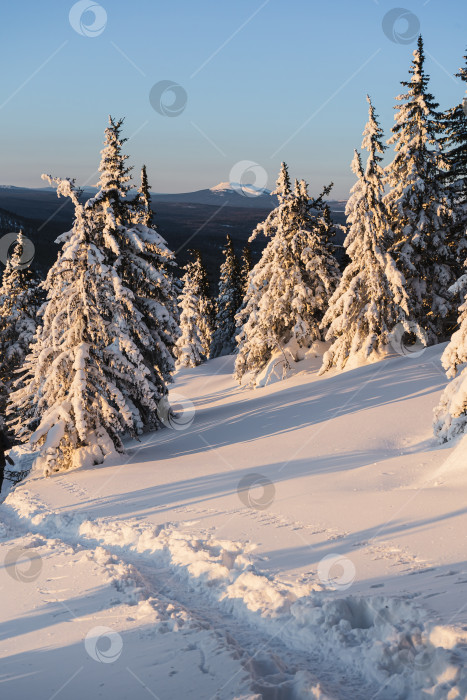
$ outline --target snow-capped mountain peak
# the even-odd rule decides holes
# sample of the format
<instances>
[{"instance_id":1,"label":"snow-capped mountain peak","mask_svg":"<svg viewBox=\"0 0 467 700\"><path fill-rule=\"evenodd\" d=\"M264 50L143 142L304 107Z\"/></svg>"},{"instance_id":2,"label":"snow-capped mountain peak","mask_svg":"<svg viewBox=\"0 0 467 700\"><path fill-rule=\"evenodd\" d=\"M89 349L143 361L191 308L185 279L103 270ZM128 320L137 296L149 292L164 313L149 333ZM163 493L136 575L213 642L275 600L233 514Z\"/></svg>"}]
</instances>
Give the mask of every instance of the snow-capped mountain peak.
<instances>
[{"instance_id":1,"label":"snow-capped mountain peak","mask_svg":"<svg viewBox=\"0 0 467 700\"><path fill-rule=\"evenodd\" d=\"M256 187L254 184L243 184L235 182L222 182L211 188L210 191L219 194L230 193L235 192L241 194L247 194L250 196L271 195L271 191L265 188Z\"/></svg>"}]
</instances>

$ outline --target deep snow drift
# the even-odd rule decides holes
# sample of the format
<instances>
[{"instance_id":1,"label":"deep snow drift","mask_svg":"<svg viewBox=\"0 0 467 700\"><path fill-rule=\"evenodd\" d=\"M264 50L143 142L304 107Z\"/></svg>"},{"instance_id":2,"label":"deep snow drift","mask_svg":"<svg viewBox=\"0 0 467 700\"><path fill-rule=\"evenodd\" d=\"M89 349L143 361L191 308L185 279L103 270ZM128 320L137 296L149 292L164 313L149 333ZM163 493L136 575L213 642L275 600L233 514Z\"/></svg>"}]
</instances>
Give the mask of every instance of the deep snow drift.
<instances>
[{"instance_id":1,"label":"deep snow drift","mask_svg":"<svg viewBox=\"0 0 467 700\"><path fill-rule=\"evenodd\" d=\"M414 357L397 357L343 373L318 377L319 357L289 379L255 390L238 388L232 379L233 357L220 358L178 374L171 400L181 408L170 427L128 445L128 455L104 464L43 479L40 473L30 475L0 506L1 615L0 626L0 693L7 699L144 698L316 698L381 700L466 697L467 569L465 558L467 531L465 441L439 447L431 436L432 411L446 382L440 363L441 345ZM30 454L17 461L27 465Z\"/></svg>"}]
</instances>

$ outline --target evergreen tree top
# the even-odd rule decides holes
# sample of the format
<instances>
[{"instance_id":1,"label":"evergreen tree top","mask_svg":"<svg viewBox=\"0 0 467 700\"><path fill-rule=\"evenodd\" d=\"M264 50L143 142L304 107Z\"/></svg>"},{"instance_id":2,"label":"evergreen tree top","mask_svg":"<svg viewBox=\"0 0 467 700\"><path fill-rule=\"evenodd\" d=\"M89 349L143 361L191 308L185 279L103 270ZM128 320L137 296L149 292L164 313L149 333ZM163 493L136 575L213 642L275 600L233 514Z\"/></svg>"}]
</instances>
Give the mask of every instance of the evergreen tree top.
<instances>
[{"instance_id":1,"label":"evergreen tree top","mask_svg":"<svg viewBox=\"0 0 467 700\"><path fill-rule=\"evenodd\" d=\"M371 161L372 168L383 160L383 154L387 147L383 142L384 135L370 97L367 94L367 99L369 106L369 114L368 121L363 132L362 148L367 150L369 153L369 164ZM367 175L370 173L367 165Z\"/></svg>"},{"instance_id":2,"label":"evergreen tree top","mask_svg":"<svg viewBox=\"0 0 467 700\"><path fill-rule=\"evenodd\" d=\"M110 203L117 225L123 212L124 204L121 200L125 200L130 187L129 183L132 167L127 167L126 162L129 156L122 152L123 144L128 140L120 135L124 119L122 118L117 120L109 115L109 125L105 130L105 136L104 147L101 152L101 160L99 168L100 178L97 184L99 191L96 196L86 203L87 208L91 208L104 200Z\"/></svg>"},{"instance_id":3,"label":"evergreen tree top","mask_svg":"<svg viewBox=\"0 0 467 700\"><path fill-rule=\"evenodd\" d=\"M276 184L276 189L271 193L277 195L280 202L284 201L291 193L291 186L290 177L288 172L288 168L285 162L282 162L278 178Z\"/></svg>"},{"instance_id":4,"label":"evergreen tree top","mask_svg":"<svg viewBox=\"0 0 467 700\"><path fill-rule=\"evenodd\" d=\"M396 123L393 128L394 135L402 128L402 123L409 119L416 119L426 123L430 120L430 125L433 131L434 124L433 119L438 116L436 111L439 106L434 97L428 90L428 86L430 77L425 70L425 56L422 36L420 35L418 39L418 44L417 48L413 53L413 60L409 70L411 77L409 81L401 81L401 85L407 89L407 93L397 96L396 100L400 102L404 100L407 104L400 107L397 104L394 109L399 110L399 117L396 117ZM389 142L394 142L394 136Z\"/></svg>"},{"instance_id":5,"label":"evergreen tree top","mask_svg":"<svg viewBox=\"0 0 467 700\"><path fill-rule=\"evenodd\" d=\"M138 192L136 204L136 208L140 210L142 215L141 218L144 225L151 227L151 223L154 215L151 205L150 184L149 186L147 174L146 165L143 165L141 171L141 183Z\"/></svg>"}]
</instances>

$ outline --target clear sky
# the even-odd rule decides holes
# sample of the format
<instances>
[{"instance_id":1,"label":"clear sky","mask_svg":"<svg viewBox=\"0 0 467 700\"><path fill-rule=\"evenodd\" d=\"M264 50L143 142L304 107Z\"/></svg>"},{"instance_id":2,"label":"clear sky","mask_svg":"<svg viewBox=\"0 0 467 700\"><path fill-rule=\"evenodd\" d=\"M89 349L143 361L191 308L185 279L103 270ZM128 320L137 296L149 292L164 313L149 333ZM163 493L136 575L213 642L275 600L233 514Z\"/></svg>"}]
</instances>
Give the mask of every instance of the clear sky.
<instances>
[{"instance_id":1,"label":"clear sky","mask_svg":"<svg viewBox=\"0 0 467 700\"><path fill-rule=\"evenodd\" d=\"M125 116L125 135L131 137L126 149L137 169L145 161L154 192L179 192L205 188L227 180L235 163L246 160L258 163L268 174L268 187L273 186L281 159L288 163L292 176L308 179L313 193L332 178L335 198L345 198L354 180L349 168L354 148L359 146L367 115L366 92L372 97L388 136L392 125L394 97L401 92L399 81L407 77L418 24L424 37L432 90L443 108L462 101L465 85L451 76L461 66L467 43L467 6L464 0L400 0L402 9L395 24L387 13L399 5L391 0L192 0L102 0L99 7L91 0L76 7L70 23L69 13L74 3L68 0L23 0L2 5L0 53L2 64L0 107L1 130L0 183L41 187L40 172L77 178L79 184L94 184L107 115ZM154 110L149 98L152 87L164 80L181 86L175 105L179 115L170 117ZM167 111L176 95L168 90L154 103Z\"/></svg>"}]
</instances>

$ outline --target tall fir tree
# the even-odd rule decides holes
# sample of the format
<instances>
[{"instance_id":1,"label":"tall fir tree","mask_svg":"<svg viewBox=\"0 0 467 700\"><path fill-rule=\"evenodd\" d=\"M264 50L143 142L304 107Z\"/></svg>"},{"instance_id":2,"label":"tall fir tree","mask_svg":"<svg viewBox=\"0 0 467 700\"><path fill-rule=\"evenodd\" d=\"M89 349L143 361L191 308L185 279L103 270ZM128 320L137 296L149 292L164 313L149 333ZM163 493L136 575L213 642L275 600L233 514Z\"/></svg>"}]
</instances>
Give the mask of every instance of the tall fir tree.
<instances>
[{"instance_id":1,"label":"tall fir tree","mask_svg":"<svg viewBox=\"0 0 467 700\"><path fill-rule=\"evenodd\" d=\"M82 205L73 181L43 177L57 184L58 195L71 197L75 207L75 219L72 231L62 235L57 241L64 245L56 263L49 272L44 285L48 298L42 309L43 327L38 329L25 364L24 386L12 396L12 410L17 412L23 435L35 429L30 439L42 447L38 459L48 472L92 461L97 464L112 450L122 451L124 436L137 436L145 430L159 427L158 405L167 393L166 384L174 367L172 349L178 329L171 310L172 287L166 273L166 266L174 257L155 228L148 227L152 214L141 207L145 184L135 199L130 197L130 171L126 164L127 156L122 153L121 121L110 118L100 168L99 190L95 196Z\"/></svg>"},{"instance_id":2,"label":"tall fir tree","mask_svg":"<svg viewBox=\"0 0 467 700\"><path fill-rule=\"evenodd\" d=\"M254 379L276 352L283 352L287 364L284 349L288 345L289 354L294 360L316 340L322 340L320 325L329 297L335 288L339 274L336 261L326 243L320 236L319 216L316 212L323 195L316 200L310 199L305 182L297 183L294 192L291 187L287 166L282 164L275 192L278 198L278 207L270 213L265 221L257 227L252 237L261 232L270 239L259 262L251 271L248 288L243 305L237 316L237 323L241 328L238 335L239 349L235 367L235 376L240 382L245 374L251 372Z\"/></svg>"},{"instance_id":3,"label":"tall fir tree","mask_svg":"<svg viewBox=\"0 0 467 700\"><path fill-rule=\"evenodd\" d=\"M414 326L408 323L408 298L405 288L405 281L388 250L393 237L384 200L384 174L381 164L385 147L382 142L383 134L370 99L369 104L369 118L363 133L362 147L368 151L367 165L364 172L359 154L356 150L351 167L357 178L346 208L347 220L351 227L344 243L350 262L345 269L340 284L331 300L323 321L323 327L329 326L326 337L332 344L324 356L321 373L333 367L342 368L379 358L389 344L391 334L399 323L408 332L414 331Z\"/></svg>"},{"instance_id":4,"label":"tall fir tree","mask_svg":"<svg viewBox=\"0 0 467 700\"><path fill-rule=\"evenodd\" d=\"M454 333L441 358L442 364L450 381L443 393L434 414L434 433L441 442L446 442L466 432L467 428L467 291L467 274L461 277L450 289L451 294L462 296L463 300L459 307L458 330Z\"/></svg>"},{"instance_id":5,"label":"tall fir tree","mask_svg":"<svg viewBox=\"0 0 467 700\"><path fill-rule=\"evenodd\" d=\"M446 169L443 173L444 180L450 192L454 216L451 233L451 246L454 251L454 257L457 264L456 269L456 278L462 274L462 266L466 257L467 241L466 235L467 221L467 96L464 101L449 109L440 115L441 142ZM464 55L464 65L455 76L467 84L467 55Z\"/></svg>"},{"instance_id":6,"label":"tall fir tree","mask_svg":"<svg viewBox=\"0 0 467 700\"><path fill-rule=\"evenodd\" d=\"M173 252L169 249L165 240L159 233L154 220L154 212L151 205L150 187L146 168L144 164L141 171L141 182L135 202L135 218L139 234L145 233L145 250L140 253L140 257L144 258L159 274L159 279L148 284L148 279L145 285L138 284L138 291L142 292L143 299L141 303L154 308L146 308L146 317L153 320L156 344L160 345L161 341L170 354L166 359L167 365L167 370L164 377L167 382L172 381L171 377L174 367L174 345L180 333L178 322L178 307L177 298L180 292L174 273L177 266ZM142 227L157 233L148 236Z\"/></svg>"},{"instance_id":7,"label":"tall fir tree","mask_svg":"<svg viewBox=\"0 0 467 700\"><path fill-rule=\"evenodd\" d=\"M249 242L247 242L244 247L242 251L240 272L242 291L242 297L245 295L248 288L249 280L249 276L252 269L252 259L251 246Z\"/></svg>"},{"instance_id":8,"label":"tall fir tree","mask_svg":"<svg viewBox=\"0 0 467 700\"><path fill-rule=\"evenodd\" d=\"M37 462L46 473L90 463L99 463L114 450L123 451L122 439L124 435L137 436L149 424L156 425L158 403L165 393L165 386L161 381L153 382L154 374L134 339L152 345L154 339L134 303L134 295L121 278L115 266L110 262L101 235L100 221L95 221L93 208L80 203L72 180L49 180L57 184L57 194L70 197L75 207L74 228L59 239L63 247L44 284L48 298L41 311L43 325L39 328L25 363L24 386L12 395L13 408L21 418L23 433L32 428L31 443L41 446Z\"/></svg>"},{"instance_id":9,"label":"tall fir tree","mask_svg":"<svg viewBox=\"0 0 467 700\"><path fill-rule=\"evenodd\" d=\"M129 197L131 169L126 166L128 156L123 153L123 144L128 140L120 136L124 119L116 120L109 116L109 125L105 132L105 142L100 165L99 191L94 198L88 200L86 206L96 224L105 252L123 283L133 295L133 306L139 319L142 319L152 339L149 343L137 334L132 338L151 371L151 379L163 392L165 382L170 382L174 366L173 350L179 331L175 311L174 286L172 277L167 271L170 265L174 265L174 256L152 223L153 214L151 209L149 188L145 167L142 172L142 182L136 198Z\"/></svg>"},{"instance_id":10,"label":"tall fir tree","mask_svg":"<svg viewBox=\"0 0 467 700\"><path fill-rule=\"evenodd\" d=\"M217 313L215 318L210 351L210 357L216 357L232 353L236 346L235 336L236 332L236 322L235 317L243 298L242 279L239 262L235 253L231 237L227 235L226 244L223 251L225 259L220 268L219 293L216 302Z\"/></svg>"},{"instance_id":11,"label":"tall fir tree","mask_svg":"<svg viewBox=\"0 0 467 700\"><path fill-rule=\"evenodd\" d=\"M146 165L143 165L141 171L141 182L136 199L137 223L143 223L146 227L151 227L154 214L151 204L150 186L148 180Z\"/></svg>"},{"instance_id":12,"label":"tall fir tree","mask_svg":"<svg viewBox=\"0 0 467 700\"><path fill-rule=\"evenodd\" d=\"M401 82L408 91L396 98L401 104L397 108L392 138L387 142L395 146L395 158L386 170L386 181L390 188L385 200L390 216L390 225L395 235L393 253L398 267L405 277L410 319L424 328L429 343L433 343L442 338L452 310L452 304L446 290L455 280L455 266L449 233L452 223L452 212L449 192L443 185L441 174L444 165L438 138L439 119L438 106L428 89L429 77L425 71L425 57L422 38L420 35L410 70L411 80Z\"/></svg>"},{"instance_id":13,"label":"tall fir tree","mask_svg":"<svg viewBox=\"0 0 467 700\"><path fill-rule=\"evenodd\" d=\"M39 280L30 267L23 267L22 261L23 247L23 235L21 230L17 236L12 255L8 259L3 274L0 289L0 416L5 416L8 398L13 385L21 382L20 371L34 336L37 324L37 314L40 304L41 295L39 285Z\"/></svg>"},{"instance_id":14,"label":"tall fir tree","mask_svg":"<svg viewBox=\"0 0 467 700\"><path fill-rule=\"evenodd\" d=\"M300 250L300 258L305 267L305 278L312 293L310 309L314 325L313 338L319 340L323 340L322 322L331 298L336 290L341 277L339 266L335 256L335 247L333 242L337 227L333 223L329 207L324 198L330 193L333 185L327 185L316 199L310 198L307 183L302 179L296 186L296 199L295 210L298 214L298 220L299 232L297 236L297 240ZM318 330L322 331L318 337Z\"/></svg>"},{"instance_id":15,"label":"tall fir tree","mask_svg":"<svg viewBox=\"0 0 467 700\"><path fill-rule=\"evenodd\" d=\"M195 250L191 252L193 259L186 264L183 268L185 274L182 278L183 289L179 297L180 319L180 334L175 347L178 367L194 367L208 359L212 340L213 320L213 310L212 303L209 293L209 284L206 271L203 265L199 251Z\"/></svg>"}]
</instances>

